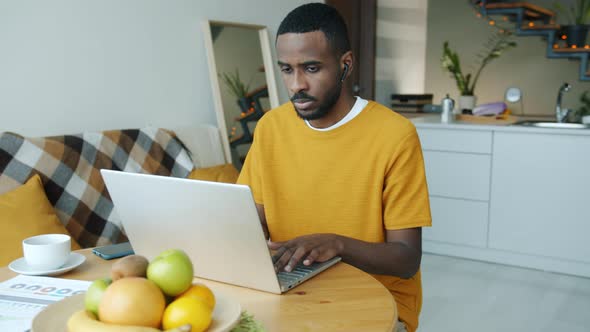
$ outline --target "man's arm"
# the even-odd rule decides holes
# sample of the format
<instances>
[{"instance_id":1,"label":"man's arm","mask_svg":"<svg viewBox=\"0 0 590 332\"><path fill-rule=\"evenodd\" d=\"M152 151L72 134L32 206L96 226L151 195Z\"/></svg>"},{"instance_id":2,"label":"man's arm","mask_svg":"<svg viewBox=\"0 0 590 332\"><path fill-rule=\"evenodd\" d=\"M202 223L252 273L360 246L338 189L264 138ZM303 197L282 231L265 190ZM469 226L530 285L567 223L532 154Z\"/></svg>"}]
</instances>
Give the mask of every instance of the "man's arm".
<instances>
[{"instance_id":1,"label":"man's arm","mask_svg":"<svg viewBox=\"0 0 590 332\"><path fill-rule=\"evenodd\" d=\"M265 214L264 205L255 203L256 207L259 218L264 232L265 238L267 240L269 240L269 233Z\"/></svg>"},{"instance_id":2,"label":"man's arm","mask_svg":"<svg viewBox=\"0 0 590 332\"><path fill-rule=\"evenodd\" d=\"M274 263L277 270L284 268L288 272L303 259L303 265L308 265L316 261L322 262L337 256L341 256L343 261L369 273L391 275L407 279L415 275L420 266L421 256L421 227L399 230L387 230L385 243L371 243L334 234L315 234L303 236L285 242L268 244L270 248L278 251L278 260Z\"/></svg>"},{"instance_id":3,"label":"man's arm","mask_svg":"<svg viewBox=\"0 0 590 332\"><path fill-rule=\"evenodd\" d=\"M386 243L369 243L349 238L341 237L344 244L344 248L340 255L344 261L365 271L370 273L379 274L392 275L407 279L415 275L420 266L422 252L421 247L421 227L398 230L386 230Z\"/></svg>"}]
</instances>

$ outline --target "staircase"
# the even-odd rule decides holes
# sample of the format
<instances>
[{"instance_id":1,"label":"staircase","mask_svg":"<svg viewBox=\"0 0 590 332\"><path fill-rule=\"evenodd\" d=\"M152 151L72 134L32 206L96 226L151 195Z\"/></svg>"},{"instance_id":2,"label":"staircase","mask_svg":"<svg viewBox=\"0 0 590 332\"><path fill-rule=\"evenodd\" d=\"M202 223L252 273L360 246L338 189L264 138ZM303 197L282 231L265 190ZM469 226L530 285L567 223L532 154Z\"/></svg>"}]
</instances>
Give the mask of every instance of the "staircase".
<instances>
[{"instance_id":1,"label":"staircase","mask_svg":"<svg viewBox=\"0 0 590 332\"><path fill-rule=\"evenodd\" d=\"M476 0L478 1L470 1L480 16L487 18L490 25L500 25L496 22L509 23L515 27L506 29L518 36L540 36L547 40L546 54L547 58L576 58L580 60L579 71L579 79L582 81L590 81L590 71L588 67L588 62L590 55L590 45L578 45L574 47L567 47L564 41L564 35L561 31L561 26L554 23L555 13L552 11L536 5L525 2L512 1L508 1Z\"/></svg>"},{"instance_id":2,"label":"staircase","mask_svg":"<svg viewBox=\"0 0 590 332\"><path fill-rule=\"evenodd\" d=\"M260 99L264 98L268 98L268 89L266 85L264 85L250 92L237 102L241 109L241 115L233 119L240 124L242 130L242 134L238 136L235 135L236 131L235 127L232 128L229 142L230 148L235 149L238 145L249 144L253 142L253 135L248 126L248 122L256 122L264 115L265 111L262 106ZM239 156L240 163L243 164L246 156Z\"/></svg>"}]
</instances>

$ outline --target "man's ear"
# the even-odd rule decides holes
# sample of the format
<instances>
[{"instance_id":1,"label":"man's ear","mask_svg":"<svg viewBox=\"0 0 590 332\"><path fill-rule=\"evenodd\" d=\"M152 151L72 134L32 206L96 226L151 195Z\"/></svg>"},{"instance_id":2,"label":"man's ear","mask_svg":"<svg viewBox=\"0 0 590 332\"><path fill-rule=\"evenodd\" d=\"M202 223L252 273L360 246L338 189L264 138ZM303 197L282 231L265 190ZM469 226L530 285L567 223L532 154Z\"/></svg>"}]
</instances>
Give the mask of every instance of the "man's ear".
<instances>
[{"instance_id":1,"label":"man's ear","mask_svg":"<svg viewBox=\"0 0 590 332\"><path fill-rule=\"evenodd\" d=\"M353 58L352 51L347 51L341 56L340 61L342 69L341 69L343 73L341 77L341 81L344 81L348 75L352 72L353 68Z\"/></svg>"},{"instance_id":2,"label":"man's ear","mask_svg":"<svg viewBox=\"0 0 590 332\"><path fill-rule=\"evenodd\" d=\"M340 80L341 82L345 82L343 81L345 80L349 70L349 65L346 63L344 63L344 68L342 72L342 74Z\"/></svg>"}]
</instances>

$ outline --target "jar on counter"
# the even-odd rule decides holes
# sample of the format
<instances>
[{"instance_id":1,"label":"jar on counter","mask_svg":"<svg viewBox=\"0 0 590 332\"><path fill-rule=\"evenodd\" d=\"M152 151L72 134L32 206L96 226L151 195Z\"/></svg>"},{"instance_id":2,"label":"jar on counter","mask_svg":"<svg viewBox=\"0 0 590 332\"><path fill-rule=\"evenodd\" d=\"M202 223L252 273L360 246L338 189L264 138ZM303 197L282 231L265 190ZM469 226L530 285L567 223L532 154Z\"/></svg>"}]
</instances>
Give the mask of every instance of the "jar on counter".
<instances>
[{"instance_id":1,"label":"jar on counter","mask_svg":"<svg viewBox=\"0 0 590 332\"><path fill-rule=\"evenodd\" d=\"M453 122L454 118L453 110L454 108L454 104L455 104L454 100L449 97L448 93L445 98L442 99L441 104L442 109L441 116L441 121L442 123L446 123Z\"/></svg>"}]
</instances>

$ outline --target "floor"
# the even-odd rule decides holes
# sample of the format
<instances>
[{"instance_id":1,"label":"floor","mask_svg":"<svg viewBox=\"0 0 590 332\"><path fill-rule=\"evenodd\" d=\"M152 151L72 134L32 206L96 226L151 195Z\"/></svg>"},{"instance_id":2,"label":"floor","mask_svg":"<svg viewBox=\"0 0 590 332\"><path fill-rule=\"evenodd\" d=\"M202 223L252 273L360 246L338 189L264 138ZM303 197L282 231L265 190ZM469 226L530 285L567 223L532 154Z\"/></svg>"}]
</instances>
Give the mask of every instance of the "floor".
<instances>
[{"instance_id":1,"label":"floor","mask_svg":"<svg viewBox=\"0 0 590 332\"><path fill-rule=\"evenodd\" d=\"M553 332L557 331L580 332L590 332L590 279L482 262L428 254L424 254L422 261L423 303L419 331L430 332L493 332L516 331Z\"/></svg>"}]
</instances>

